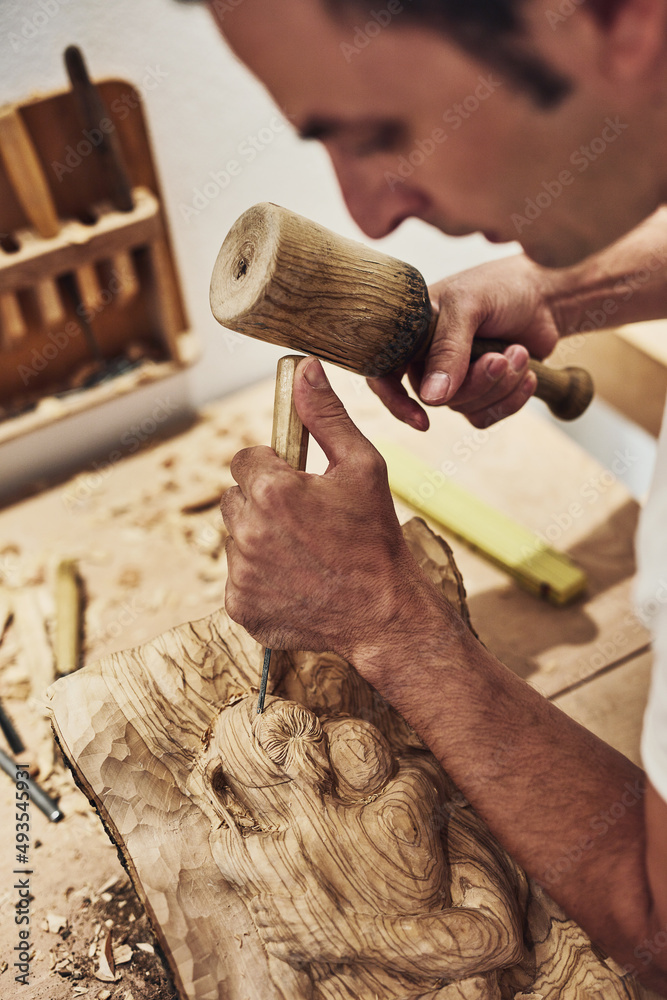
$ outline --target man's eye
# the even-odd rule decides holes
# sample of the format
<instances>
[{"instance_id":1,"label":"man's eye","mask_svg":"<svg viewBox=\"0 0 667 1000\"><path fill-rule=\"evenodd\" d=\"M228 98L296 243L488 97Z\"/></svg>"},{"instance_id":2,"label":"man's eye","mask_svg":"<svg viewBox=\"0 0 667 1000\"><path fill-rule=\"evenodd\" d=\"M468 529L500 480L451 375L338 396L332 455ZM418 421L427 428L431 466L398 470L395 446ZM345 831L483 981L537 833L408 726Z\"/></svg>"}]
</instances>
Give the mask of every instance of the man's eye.
<instances>
[{"instance_id":1,"label":"man's eye","mask_svg":"<svg viewBox=\"0 0 667 1000\"><path fill-rule=\"evenodd\" d=\"M355 156L362 157L382 153L388 153L396 151L399 147L402 136L402 131L399 125L387 124L362 138L350 144L351 150Z\"/></svg>"}]
</instances>

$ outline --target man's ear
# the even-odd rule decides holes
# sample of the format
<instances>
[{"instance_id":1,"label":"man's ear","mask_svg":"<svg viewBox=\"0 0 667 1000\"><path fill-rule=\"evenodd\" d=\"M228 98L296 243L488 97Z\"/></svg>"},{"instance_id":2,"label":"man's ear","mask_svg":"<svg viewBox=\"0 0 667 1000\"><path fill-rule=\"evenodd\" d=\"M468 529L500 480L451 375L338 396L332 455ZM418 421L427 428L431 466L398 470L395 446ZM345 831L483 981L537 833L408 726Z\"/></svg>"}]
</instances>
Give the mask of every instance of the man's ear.
<instances>
[{"instance_id":1,"label":"man's ear","mask_svg":"<svg viewBox=\"0 0 667 1000\"><path fill-rule=\"evenodd\" d=\"M662 0L535 0L524 7L526 23L541 55L566 76L571 75L575 80L589 77L615 85L662 83L664 64L667 60L667 4Z\"/></svg>"},{"instance_id":2,"label":"man's ear","mask_svg":"<svg viewBox=\"0 0 667 1000\"><path fill-rule=\"evenodd\" d=\"M658 70L662 68L667 54L667 4L662 0L607 0L599 0L591 5L591 16L596 18L603 36L602 41L600 70L612 81L623 83L647 80Z\"/></svg>"}]
</instances>

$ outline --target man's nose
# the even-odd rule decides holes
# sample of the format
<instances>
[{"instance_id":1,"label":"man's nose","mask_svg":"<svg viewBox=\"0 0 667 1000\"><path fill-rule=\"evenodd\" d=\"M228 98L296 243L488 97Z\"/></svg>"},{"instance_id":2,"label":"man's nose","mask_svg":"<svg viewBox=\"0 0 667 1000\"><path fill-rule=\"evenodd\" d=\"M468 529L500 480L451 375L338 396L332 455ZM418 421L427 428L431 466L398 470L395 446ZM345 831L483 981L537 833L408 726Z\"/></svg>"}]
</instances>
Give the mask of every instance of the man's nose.
<instances>
[{"instance_id":1,"label":"man's nose","mask_svg":"<svg viewBox=\"0 0 667 1000\"><path fill-rule=\"evenodd\" d=\"M348 210L357 224L367 236L377 239L386 236L398 227L402 221L410 217L426 218L430 202L428 196L408 181L402 181L391 167L395 166L389 157L377 158L376 162L357 162L354 158L340 156L329 150L330 154Z\"/></svg>"}]
</instances>

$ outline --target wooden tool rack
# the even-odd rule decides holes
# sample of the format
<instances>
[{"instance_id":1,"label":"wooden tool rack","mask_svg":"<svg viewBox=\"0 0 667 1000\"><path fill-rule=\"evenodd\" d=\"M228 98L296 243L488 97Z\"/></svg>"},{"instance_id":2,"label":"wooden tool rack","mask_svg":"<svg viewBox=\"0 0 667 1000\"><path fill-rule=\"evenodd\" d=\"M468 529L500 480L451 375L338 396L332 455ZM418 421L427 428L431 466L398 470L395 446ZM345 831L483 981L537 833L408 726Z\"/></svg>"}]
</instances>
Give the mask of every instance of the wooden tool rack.
<instances>
[{"instance_id":1,"label":"wooden tool rack","mask_svg":"<svg viewBox=\"0 0 667 1000\"><path fill-rule=\"evenodd\" d=\"M129 83L114 79L97 85L109 115L100 130L116 131L132 187L132 209L124 212L115 207L95 141L97 134L82 127L73 95L69 90L34 99L4 112L13 117L12 128L24 136L20 154L32 153L35 184L25 183L31 172L14 151L11 134L0 133L0 197L0 443L169 375L197 359L197 346L187 322L140 95Z\"/></svg>"}]
</instances>

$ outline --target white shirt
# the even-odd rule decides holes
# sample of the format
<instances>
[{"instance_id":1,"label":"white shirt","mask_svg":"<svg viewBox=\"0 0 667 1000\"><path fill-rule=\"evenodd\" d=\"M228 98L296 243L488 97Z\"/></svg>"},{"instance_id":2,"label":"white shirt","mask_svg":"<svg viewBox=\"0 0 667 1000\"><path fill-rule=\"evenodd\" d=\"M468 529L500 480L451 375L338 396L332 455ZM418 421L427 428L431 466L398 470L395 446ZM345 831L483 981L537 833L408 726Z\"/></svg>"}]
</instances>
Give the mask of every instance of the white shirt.
<instances>
[{"instance_id":1,"label":"white shirt","mask_svg":"<svg viewBox=\"0 0 667 1000\"><path fill-rule=\"evenodd\" d=\"M649 496L641 516L637 538L638 579L635 592L640 620L653 634L654 661L648 705L645 713L641 750L644 767L652 784L663 799L667 802L667 413L666 409L659 440L654 475Z\"/></svg>"}]
</instances>

